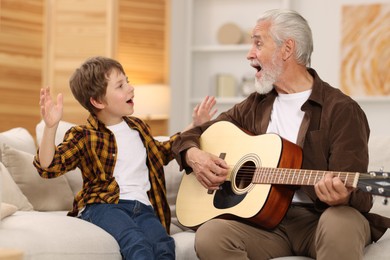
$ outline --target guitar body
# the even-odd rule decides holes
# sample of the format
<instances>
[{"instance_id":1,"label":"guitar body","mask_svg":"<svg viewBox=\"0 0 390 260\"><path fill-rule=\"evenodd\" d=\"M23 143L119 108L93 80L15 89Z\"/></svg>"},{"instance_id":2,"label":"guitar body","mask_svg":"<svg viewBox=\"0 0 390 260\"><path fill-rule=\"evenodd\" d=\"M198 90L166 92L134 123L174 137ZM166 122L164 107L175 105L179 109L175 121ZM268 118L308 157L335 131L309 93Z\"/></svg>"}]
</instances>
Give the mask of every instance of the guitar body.
<instances>
[{"instance_id":1,"label":"guitar body","mask_svg":"<svg viewBox=\"0 0 390 260\"><path fill-rule=\"evenodd\" d=\"M193 173L183 176L179 189L176 205L177 218L182 225L195 229L203 223L213 218L220 218L239 219L267 229L271 229L278 225L288 210L294 193L294 187L287 185L253 184L252 179L255 168L267 167L278 168L300 168L302 161L302 151L298 146L281 138L275 134L269 134L254 136L250 136L231 123L222 120L212 125L204 132L200 138L201 149L217 156L224 155L226 161L230 168L226 181L222 186L221 190L210 192L200 184Z\"/></svg>"}]
</instances>

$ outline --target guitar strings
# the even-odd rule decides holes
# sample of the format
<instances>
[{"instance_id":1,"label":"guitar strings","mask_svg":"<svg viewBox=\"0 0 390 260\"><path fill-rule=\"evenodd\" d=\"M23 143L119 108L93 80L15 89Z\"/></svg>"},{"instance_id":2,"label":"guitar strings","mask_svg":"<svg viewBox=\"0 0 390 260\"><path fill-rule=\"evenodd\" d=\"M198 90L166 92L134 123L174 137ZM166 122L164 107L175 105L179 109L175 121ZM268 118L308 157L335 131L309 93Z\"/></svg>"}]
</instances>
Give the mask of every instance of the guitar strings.
<instances>
[{"instance_id":1,"label":"guitar strings","mask_svg":"<svg viewBox=\"0 0 390 260\"><path fill-rule=\"evenodd\" d=\"M250 183L259 184L284 184L305 186L309 185L313 185L320 181L327 171L286 168L260 167L242 165L235 174L236 182L240 186L244 183L247 187ZM390 179L387 172L374 172L368 173L346 172L332 172L336 176L341 178L345 186L352 187L358 186L365 191L382 196L388 196L389 189L386 187L390 185ZM355 185L355 179L357 174L359 174L358 181L370 180L369 184L359 185ZM375 181L383 181L386 183L378 183ZM233 165L229 165L231 171ZM278 172L281 174L274 174ZM299 172L304 172L303 174Z\"/></svg>"},{"instance_id":2,"label":"guitar strings","mask_svg":"<svg viewBox=\"0 0 390 260\"><path fill-rule=\"evenodd\" d=\"M310 180L317 180L322 177L328 172L333 172L334 176L348 178L350 177L355 178L355 174L359 174L359 179L365 180L374 179L382 180L386 180L390 179L389 177L384 175L376 176L369 173L343 172L316 170L301 169L287 168L259 167L249 166L241 166L238 171L239 176L245 180L252 180L253 176L257 175L261 177L281 178L281 176L289 178L303 178L305 181ZM232 165L229 165L229 166L232 171ZM279 172L279 176L275 174Z\"/></svg>"},{"instance_id":3,"label":"guitar strings","mask_svg":"<svg viewBox=\"0 0 390 260\"><path fill-rule=\"evenodd\" d=\"M260 175L263 172L261 171L270 170L273 175L276 172L280 172L283 174L287 174L285 173L291 174L293 174L289 172L295 172L299 175L303 175L308 174L312 175L313 173L318 174L316 173L325 174L329 172L329 173L333 173L336 175L354 175L359 174L359 179L361 178L374 179L389 179L390 177L389 177L385 175L389 173L379 173L382 174L378 176L374 176L369 173L347 172L343 172L319 170L313 170L296 168L286 168L264 167L242 166L241 168L240 166L239 172L251 173L251 174L256 172L256 170L260 171ZM229 165L229 166L231 170L233 165ZM299 172L303 172L304 173L299 173Z\"/></svg>"}]
</instances>

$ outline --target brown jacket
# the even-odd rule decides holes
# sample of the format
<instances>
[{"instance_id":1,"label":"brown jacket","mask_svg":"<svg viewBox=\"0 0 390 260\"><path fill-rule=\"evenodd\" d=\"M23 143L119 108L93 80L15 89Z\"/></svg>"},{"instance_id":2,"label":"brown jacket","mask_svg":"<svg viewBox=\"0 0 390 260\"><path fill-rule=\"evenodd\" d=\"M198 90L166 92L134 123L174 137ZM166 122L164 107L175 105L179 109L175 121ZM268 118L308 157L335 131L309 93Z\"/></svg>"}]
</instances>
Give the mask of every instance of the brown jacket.
<instances>
[{"instance_id":1,"label":"brown jacket","mask_svg":"<svg viewBox=\"0 0 390 260\"><path fill-rule=\"evenodd\" d=\"M305 113L298 135L297 144L303 148L302 168L307 169L336 171L357 172L366 173L368 165L368 142L370 130L365 114L358 104L339 90L322 81L313 69L308 69L314 80L311 95L301 108ZM254 92L246 99L229 110L223 113L214 120L184 133L176 139L173 148L177 160L183 169L190 170L184 160L185 151L191 147L199 147L198 137L214 122L225 120L233 123L242 129L255 135L266 134L273 104L277 94L275 90L264 96ZM368 213L373 203L372 195L357 189L351 194L350 205L363 213L370 222L372 240L377 241L390 226L390 219L374 214ZM317 210L321 212L329 206L319 201L312 186L301 187L313 201Z\"/></svg>"}]
</instances>

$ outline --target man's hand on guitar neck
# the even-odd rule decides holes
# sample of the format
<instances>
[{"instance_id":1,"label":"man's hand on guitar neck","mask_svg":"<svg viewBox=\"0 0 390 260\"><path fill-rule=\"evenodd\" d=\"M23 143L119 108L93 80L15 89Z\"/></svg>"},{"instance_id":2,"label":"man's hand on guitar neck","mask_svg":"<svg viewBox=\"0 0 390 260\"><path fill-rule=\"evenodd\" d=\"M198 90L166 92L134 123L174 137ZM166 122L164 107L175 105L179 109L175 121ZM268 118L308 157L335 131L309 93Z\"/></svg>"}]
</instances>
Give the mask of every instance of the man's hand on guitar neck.
<instances>
[{"instance_id":1,"label":"man's hand on guitar neck","mask_svg":"<svg viewBox=\"0 0 390 260\"><path fill-rule=\"evenodd\" d=\"M332 173L327 173L320 181L315 184L315 191L318 197L322 202L326 203L331 206L348 205L351 194L351 192L355 189L350 187L346 187L342 181L339 177L334 177Z\"/></svg>"},{"instance_id":2,"label":"man's hand on guitar neck","mask_svg":"<svg viewBox=\"0 0 390 260\"><path fill-rule=\"evenodd\" d=\"M206 189L213 190L217 190L221 184L225 181L228 173L228 166L226 162L222 159L212 154L203 151L195 147L189 148L186 153L186 160L187 164L191 167L197 179Z\"/></svg>"}]
</instances>

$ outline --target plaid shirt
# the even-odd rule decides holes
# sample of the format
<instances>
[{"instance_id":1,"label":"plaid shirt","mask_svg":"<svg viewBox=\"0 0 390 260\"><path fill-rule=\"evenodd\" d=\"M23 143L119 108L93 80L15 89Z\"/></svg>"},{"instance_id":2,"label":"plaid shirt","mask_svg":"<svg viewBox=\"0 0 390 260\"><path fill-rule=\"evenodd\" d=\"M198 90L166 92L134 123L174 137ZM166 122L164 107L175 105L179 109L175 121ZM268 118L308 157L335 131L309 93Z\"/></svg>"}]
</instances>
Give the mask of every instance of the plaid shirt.
<instances>
[{"instance_id":1,"label":"plaid shirt","mask_svg":"<svg viewBox=\"0 0 390 260\"><path fill-rule=\"evenodd\" d=\"M47 169L43 169L40 165L38 153L34 159L34 165L42 178L55 178L77 167L81 169L83 180L83 185L82 189L75 197L72 211L67 214L70 216L77 216L80 209L84 208L87 204L96 203L118 203L119 199L119 187L113 175L116 160L117 148L115 138L113 133L105 127L103 123L97 120L94 116L90 115L86 125L75 126L68 130L64 138L63 142L56 147L55 154L52 162ZM174 158L171 149L172 142L176 139L177 134L172 136L169 141L163 142L159 142L153 138L149 128L142 120L134 117L123 117L129 127L138 131L146 149L147 153L147 165L149 169L149 180L152 188L148 192L149 199L158 217L163 225L169 233L169 229L171 216L169 207L166 196L166 190L163 166L167 164Z\"/></svg>"}]
</instances>

